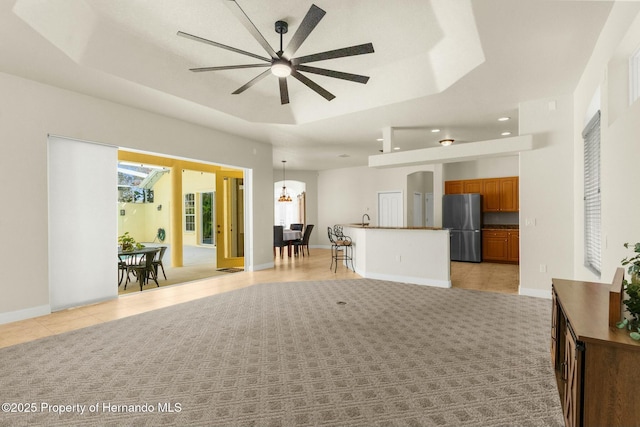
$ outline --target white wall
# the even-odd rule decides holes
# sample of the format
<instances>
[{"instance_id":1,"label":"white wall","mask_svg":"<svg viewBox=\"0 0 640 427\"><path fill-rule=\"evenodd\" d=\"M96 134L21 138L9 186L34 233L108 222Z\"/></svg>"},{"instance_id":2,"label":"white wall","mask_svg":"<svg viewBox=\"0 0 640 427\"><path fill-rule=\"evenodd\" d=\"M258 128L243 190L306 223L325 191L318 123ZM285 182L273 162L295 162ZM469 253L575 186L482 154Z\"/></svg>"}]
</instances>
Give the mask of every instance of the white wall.
<instances>
[{"instance_id":1,"label":"white wall","mask_svg":"<svg viewBox=\"0 0 640 427\"><path fill-rule=\"evenodd\" d=\"M0 187L0 199L13 204L28 201L28 207L17 212L6 209L0 215L0 234L4 242L0 247L0 269L3 275L0 285L0 324L43 313L49 305L48 259L47 170L47 135L51 134L173 156L253 169L254 187L252 202L254 210L261 213L253 216L254 240L246 251L253 251L253 265L260 267L273 266L272 245L273 203L272 196L273 171L271 146L177 120L49 86L0 72L0 139L3 143L3 154L0 158L0 177L5 184ZM115 208L110 213L116 223Z\"/></svg>"},{"instance_id":2,"label":"white wall","mask_svg":"<svg viewBox=\"0 0 640 427\"><path fill-rule=\"evenodd\" d=\"M318 236L322 239L321 244L328 245L327 228L337 224L360 223L365 212L370 216L372 225L378 225L377 207L379 191L402 191L404 199L405 225L407 208L407 176L412 173L420 171L433 171L435 227L441 226L441 203L443 191L442 169L441 165L418 166L378 169L366 167L350 168L320 171L318 178Z\"/></svg>"},{"instance_id":3,"label":"white wall","mask_svg":"<svg viewBox=\"0 0 640 427\"><path fill-rule=\"evenodd\" d=\"M461 180L468 179L519 176L519 157L517 156L509 156L489 158L484 158L473 161L450 163L444 165L444 173L445 181L450 180Z\"/></svg>"},{"instance_id":4,"label":"white wall","mask_svg":"<svg viewBox=\"0 0 640 427\"><path fill-rule=\"evenodd\" d=\"M574 172L574 181L576 189L574 196L575 236L574 277L579 280L610 282L621 259L632 253L623 247L624 242L634 243L640 241L640 199L636 194L636 185L640 180L640 169L637 162L640 157L640 101L628 106L628 58L640 45L640 4L622 4L616 3L602 32L593 53L574 94L574 133L573 146L575 155ZM591 115L590 104L595 95L601 101L601 168L602 232L602 269L600 278L584 267L583 206L583 144L581 133ZM635 13L629 13L629 9L635 7Z\"/></svg>"},{"instance_id":5,"label":"white wall","mask_svg":"<svg viewBox=\"0 0 640 427\"><path fill-rule=\"evenodd\" d=\"M520 105L520 133L525 134L532 134L534 138L534 150L520 153L520 294L545 297L550 298L551 281L552 277L571 278L573 271L573 225L574 221L572 121L573 117L572 98L568 95L560 97L527 102Z\"/></svg>"}]
</instances>

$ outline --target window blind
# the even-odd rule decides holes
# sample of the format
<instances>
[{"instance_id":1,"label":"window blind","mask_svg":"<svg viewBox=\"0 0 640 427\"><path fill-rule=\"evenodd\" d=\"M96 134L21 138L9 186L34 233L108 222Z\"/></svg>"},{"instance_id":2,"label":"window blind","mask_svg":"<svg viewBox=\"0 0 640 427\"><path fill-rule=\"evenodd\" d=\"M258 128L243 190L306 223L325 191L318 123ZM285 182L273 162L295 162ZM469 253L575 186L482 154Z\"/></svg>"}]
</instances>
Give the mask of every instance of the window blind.
<instances>
[{"instance_id":1,"label":"window blind","mask_svg":"<svg viewBox=\"0 0 640 427\"><path fill-rule=\"evenodd\" d=\"M600 276L601 268L601 206L600 183L600 111L598 111L586 126L582 134L584 143L584 240L585 266Z\"/></svg>"}]
</instances>

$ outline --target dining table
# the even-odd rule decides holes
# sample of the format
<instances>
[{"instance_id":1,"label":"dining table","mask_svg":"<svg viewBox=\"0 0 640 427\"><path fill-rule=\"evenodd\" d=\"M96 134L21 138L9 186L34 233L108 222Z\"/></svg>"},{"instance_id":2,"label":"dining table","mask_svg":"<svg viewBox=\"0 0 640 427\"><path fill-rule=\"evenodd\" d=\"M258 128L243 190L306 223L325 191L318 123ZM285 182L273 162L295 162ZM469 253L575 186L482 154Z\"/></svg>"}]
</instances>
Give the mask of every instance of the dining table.
<instances>
[{"instance_id":1,"label":"dining table","mask_svg":"<svg viewBox=\"0 0 640 427\"><path fill-rule=\"evenodd\" d=\"M145 247L137 249L123 251L119 246L118 253L118 259L119 271L118 286L120 286L125 277L129 274L126 270L126 266L143 262L142 255L150 257L152 261L160 250L160 247ZM146 275L139 275L138 280L142 290L143 283L146 278ZM151 265L150 261L147 265Z\"/></svg>"},{"instance_id":2,"label":"dining table","mask_svg":"<svg viewBox=\"0 0 640 427\"><path fill-rule=\"evenodd\" d=\"M283 241L287 244L287 248L288 256L291 257L291 250L292 242L298 240L302 239L302 231L298 230L284 229L283 232Z\"/></svg>"}]
</instances>

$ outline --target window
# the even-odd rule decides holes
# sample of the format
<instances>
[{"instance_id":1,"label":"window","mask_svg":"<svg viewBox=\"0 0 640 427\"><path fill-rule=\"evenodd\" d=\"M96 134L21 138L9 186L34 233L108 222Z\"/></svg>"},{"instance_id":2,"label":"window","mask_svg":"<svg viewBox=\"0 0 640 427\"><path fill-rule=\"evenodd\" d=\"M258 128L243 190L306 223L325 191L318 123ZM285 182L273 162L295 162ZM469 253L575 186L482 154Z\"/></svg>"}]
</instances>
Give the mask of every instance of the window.
<instances>
[{"instance_id":1,"label":"window","mask_svg":"<svg viewBox=\"0 0 640 427\"><path fill-rule=\"evenodd\" d=\"M584 147L584 217L585 227L584 231L585 247L585 266L591 270L599 276L601 269L601 206L600 183L600 112L599 110L589 122L583 131Z\"/></svg>"},{"instance_id":2,"label":"window","mask_svg":"<svg viewBox=\"0 0 640 427\"><path fill-rule=\"evenodd\" d=\"M630 105L634 103L640 96L640 48L631 55L629 62L629 85Z\"/></svg>"},{"instance_id":3,"label":"window","mask_svg":"<svg viewBox=\"0 0 640 427\"><path fill-rule=\"evenodd\" d=\"M195 231L195 193L188 193L184 195L184 203L185 225L185 231Z\"/></svg>"}]
</instances>

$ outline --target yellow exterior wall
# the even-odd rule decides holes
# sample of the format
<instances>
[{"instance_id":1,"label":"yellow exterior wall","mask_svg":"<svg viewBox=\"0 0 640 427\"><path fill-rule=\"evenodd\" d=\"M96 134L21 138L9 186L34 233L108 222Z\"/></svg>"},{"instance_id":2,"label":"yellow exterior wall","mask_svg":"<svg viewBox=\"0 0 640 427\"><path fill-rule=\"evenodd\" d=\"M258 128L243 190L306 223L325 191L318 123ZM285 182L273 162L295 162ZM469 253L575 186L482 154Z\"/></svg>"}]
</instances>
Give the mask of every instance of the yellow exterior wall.
<instances>
[{"instance_id":1,"label":"yellow exterior wall","mask_svg":"<svg viewBox=\"0 0 640 427\"><path fill-rule=\"evenodd\" d=\"M156 237L158 228L164 228L166 236L164 242L168 242L169 237L170 213L170 181L169 174L165 174L153 187L154 193L154 203L142 203L118 202L118 235L128 232L132 236L139 242L153 242ZM120 215L121 210L125 210L125 216ZM161 210L156 209L162 204Z\"/></svg>"},{"instance_id":2,"label":"yellow exterior wall","mask_svg":"<svg viewBox=\"0 0 640 427\"><path fill-rule=\"evenodd\" d=\"M200 194L204 192L215 192L216 181L215 180L215 173L189 170L185 169L182 175L182 190L183 194L190 193L195 193L196 230L192 232L186 231L183 230L183 245L199 245L200 224L201 222L199 217L201 200L200 202Z\"/></svg>"},{"instance_id":3,"label":"yellow exterior wall","mask_svg":"<svg viewBox=\"0 0 640 427\"><path fill-rule=\"evenodd\" d=\"M158 228L164 228L166 236L165 243L170 243L172 201L170 173L166 173L154 186L154 203L146 203L142 204L118 202L118 211L125 209L125 216L118 214L118 236L128 231L138 242L153 242L157 235ZM189 193L196 193L196 231L185 233L182 216L176 221L183 233L182 244L187 245L198 245L199 221L198 214L200 207L200 192L214 192L216 184L215 179L215 171L226 169L218 166L123 151L119 152L119 160L137 162L150 165L169 167L182 171L182 194ZM182 195L179 199L181 216L184 214ZM162 204L162 209L158 211L157 206Z\"/></svg>"}]
</instances>

